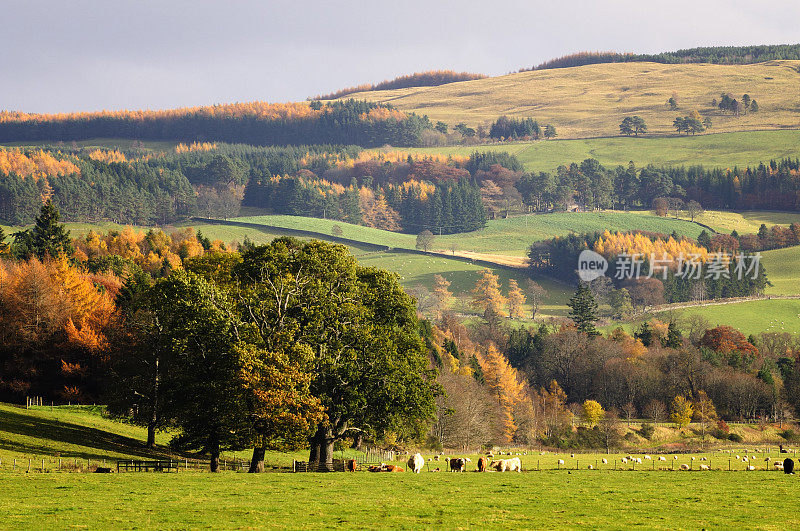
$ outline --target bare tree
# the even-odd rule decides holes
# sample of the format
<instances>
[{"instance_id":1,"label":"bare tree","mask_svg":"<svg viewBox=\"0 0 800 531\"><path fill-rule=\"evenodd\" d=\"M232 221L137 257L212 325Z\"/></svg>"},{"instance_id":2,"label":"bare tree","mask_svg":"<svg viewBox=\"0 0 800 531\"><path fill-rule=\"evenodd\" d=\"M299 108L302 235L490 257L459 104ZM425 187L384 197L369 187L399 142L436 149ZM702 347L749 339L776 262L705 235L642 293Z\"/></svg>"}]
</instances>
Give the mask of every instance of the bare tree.
<instances>
[{"instance_id":1,"label":"bare tree","mask_svg":"<svg viewBox=\"0 0 800 531\"><path fill-rule=\"evenodd\" d=\"M525 284L525 289L528 303L531 305L531 319L535 320L536 316L547 293L547 291L538 283L531 279L526 279Z\"/></svg>"},{"instance_id":2,"label":"bare tree","mask_svg":"<svg viewBox=\"0 0 800 531\"><path fill-rule=\"evenodd\" d=\"M426 229L419 233L417 237L416 244L416 249L421 249L428 253L433 243L434 237L433 233L429 230Z\"/></svg>"},{"instance_id":3,"label":"bare tree","mask_svg":"<svg viewBox=\"0 0 800 531\"><path fill-rule=\"evenodd\" d=\"M692 221L694 221L696 217L700 216L704 211L700 203L694 200L690 200L686 205L686 211Z\"/></svg>"},{"instance_id":4,"label":"bare tree","mask_svg":"<svg viewBox=\"0 0 800 531\"><path fill-rule=\"evenodd\" d=\"M651 399L645 406L643 410L643 415L652 420L654 424L661 422L666 418L667 409L665 404L661 401L656 399Z\"/></svg>"}]
</instances>

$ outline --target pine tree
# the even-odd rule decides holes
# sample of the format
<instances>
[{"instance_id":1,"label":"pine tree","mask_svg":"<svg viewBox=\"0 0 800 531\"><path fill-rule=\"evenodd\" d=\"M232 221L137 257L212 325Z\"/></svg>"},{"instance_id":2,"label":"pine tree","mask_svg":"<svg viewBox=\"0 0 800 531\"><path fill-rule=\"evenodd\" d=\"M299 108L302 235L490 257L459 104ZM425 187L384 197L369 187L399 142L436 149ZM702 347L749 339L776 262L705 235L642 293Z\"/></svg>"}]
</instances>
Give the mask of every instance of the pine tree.
<instances>
[{"instance_id":1,"label":"pine tree","mask_svg":"<svg viewBox=\"0 0 800 531\"><path fill-rule=\"evenodd\" d=\"M60 216L58 209L48 201L41 209L39 217L36 218L35 225L31 232L32 253L42 260L45 256L56 257L62 254L68 255L72 254L73 250L72 243L69 234L64 225L58 223Z\"/></svg>"},{"instance_id":2,"label":"pine tree","mask_svg":"<svg viewBox=\"0 0 800 531\"><path fill-rule=\"evenodd\" d=\"M509 318L516 319L522 316L522 307L526 300L525 295L515 279L509 279L509 286L508 298L509 308Z\"/></svg>"},{"instance_id":3,"label":"pine tree","mask_svg":"<svg viewBox=\"0 0 800 531\"><path fill-rule=\"evenodd\" d=\"M571 307L570 316L578 330L591 336L596 336L600 334L595 327L595 323L598 319L597 313L598 307L597 303L592 294L587 283L581 283L567 305Z\"/></svg>"}]
</instances>

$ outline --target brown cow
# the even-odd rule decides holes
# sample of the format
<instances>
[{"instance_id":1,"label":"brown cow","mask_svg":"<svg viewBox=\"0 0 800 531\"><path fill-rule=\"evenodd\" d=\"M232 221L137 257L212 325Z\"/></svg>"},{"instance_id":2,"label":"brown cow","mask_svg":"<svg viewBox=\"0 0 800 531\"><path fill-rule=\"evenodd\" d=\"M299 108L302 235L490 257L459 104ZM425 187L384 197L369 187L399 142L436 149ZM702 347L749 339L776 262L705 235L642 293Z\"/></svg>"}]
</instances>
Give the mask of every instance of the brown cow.
<instances>
[{"instance_id":1,"label":"brown cow","mask_svg":"<svg viewBox=\"0 0 800 531\"><path fill-rule=\"evenodd\" d=\"M485 457L481 457L478 459L477 470L480 472L485 472L490 463L490 462L489 458Z\"/></svg>"}]
</instances>

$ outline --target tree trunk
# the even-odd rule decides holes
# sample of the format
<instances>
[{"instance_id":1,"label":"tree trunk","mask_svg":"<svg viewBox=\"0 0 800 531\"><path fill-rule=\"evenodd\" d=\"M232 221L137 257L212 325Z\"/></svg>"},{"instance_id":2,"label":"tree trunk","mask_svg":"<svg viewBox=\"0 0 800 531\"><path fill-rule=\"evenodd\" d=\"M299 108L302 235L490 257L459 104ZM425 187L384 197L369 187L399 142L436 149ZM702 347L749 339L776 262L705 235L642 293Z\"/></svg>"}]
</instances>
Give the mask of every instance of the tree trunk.
<instances>
[{"instance_id":1,"label":"tree trunk","mask_svg":"<svg viewBox=\"0 0 800 531\"><path fill-rule=\"evenodd\" d=\"M159 359L156 357L154 364L154 369L155 369L151 394L151 414L148 423L148 430L146 448L155 448L155 432L159 419L158 411L160 384L160 368Z\"/></svg>"},{"instance_id":2,"label":"tree trunk","mask_svg":"<svg viewBox=\"0 0 800 531\"><path fill-rule=\"evenodd\" d=\"M155 422L152 421L148 423L147 430L147 437L146 448L155 448L155 437L156 427Z\"/></svg>"},{"instance_id":3,"label":"tree trunk","mask_svg":"<svg viewBox=\"0 0 800 531\"><path fill-rule=\"evenodd\" d=\"M353 443L351 447L351 448L359 450L361 450L361 449L363 442L363 434L359 431L354 437Z\"/></svg>"},{"instance_id":4,"label":"tree trunk","mask_svg":"<svg viewBox=\"0 0 800 531\"><path fill-rule=\"evenodd\" d=\"M219 438L215 436L211 436L209 439L209 451L211 456L210 463L210 471L214 473L219 471L220 451L220 447Z\"/></svg>"},{"instance_id":5,"label":"tree trunk","mask_svg":"<svg viewBox=\"0 0 800 531\"><path fill-rule=\"evenodd\" d=\"M324 425L320 424L314 435L310 440L311 446L309 461L309 465L317 469L331 471L333 470L333 452L334 438L332 428Z\"/></svg>"},{"instance_id":6,"label":"tree trunk","mask_svg":"<svg viewBox=\"0 0 800 531\"><path fill-rule=\"evenodd\" d=\"M265 448L261 447L254 447L253 454L248 472L251 473L259 473L264 472L264 468Z\"/></svg>"}]
</instances>

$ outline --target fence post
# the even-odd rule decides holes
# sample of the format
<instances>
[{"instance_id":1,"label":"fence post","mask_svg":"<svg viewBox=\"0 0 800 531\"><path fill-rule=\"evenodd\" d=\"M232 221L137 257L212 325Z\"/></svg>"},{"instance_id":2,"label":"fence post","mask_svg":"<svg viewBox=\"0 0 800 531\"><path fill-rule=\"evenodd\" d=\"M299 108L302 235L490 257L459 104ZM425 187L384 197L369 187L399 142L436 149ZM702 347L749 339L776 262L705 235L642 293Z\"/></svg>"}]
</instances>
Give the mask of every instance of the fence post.
<instances>
[{"instance_id":1,"label":"fence post","mask_svg":"<svg viewBox=\"0 0 800 531\"><path fill-rule=\"evenodd\" d=\"M42 458L41 463L41 472L44 472L44 458Z\"/></svg>"},{"instance_id":2,"label":"fence post","mask_svg":"<svg viewBox=\"0 0 800 531\"><path fill-rule=\"evenodd\" d=\"M31 470L31 460L29 457L28 462L28 467L27 472L30 472Z\"/></svg>"},{"instance_id":3,"label":"fence post","mask_svg":"<svg viewBox=\"0 0 800 531\"><path fill-rule=\"evenodd\" d=\"M91 459L87 458L87 472L91 471L90 470L90 460Z\"/></svg>"}]
</instances>

